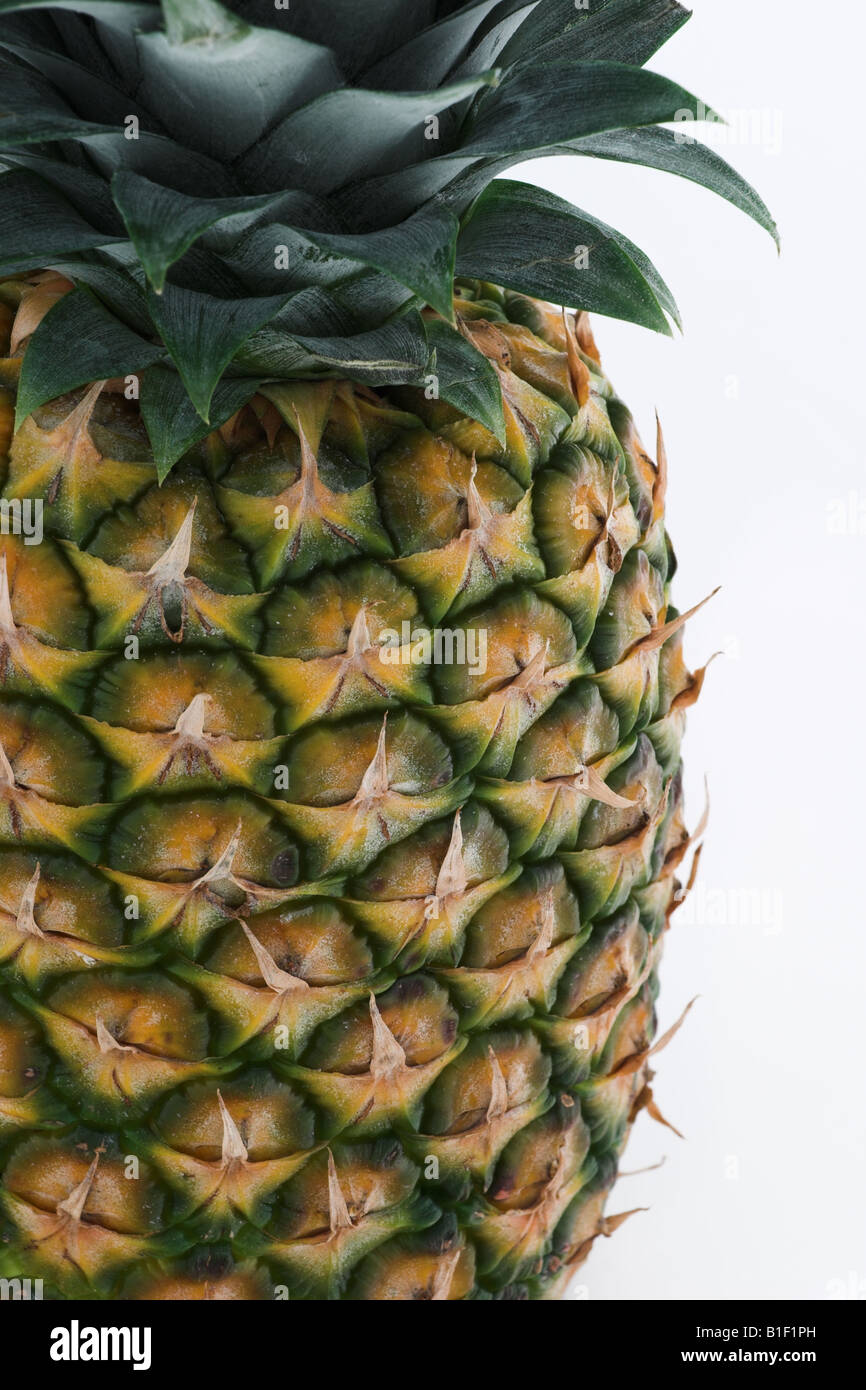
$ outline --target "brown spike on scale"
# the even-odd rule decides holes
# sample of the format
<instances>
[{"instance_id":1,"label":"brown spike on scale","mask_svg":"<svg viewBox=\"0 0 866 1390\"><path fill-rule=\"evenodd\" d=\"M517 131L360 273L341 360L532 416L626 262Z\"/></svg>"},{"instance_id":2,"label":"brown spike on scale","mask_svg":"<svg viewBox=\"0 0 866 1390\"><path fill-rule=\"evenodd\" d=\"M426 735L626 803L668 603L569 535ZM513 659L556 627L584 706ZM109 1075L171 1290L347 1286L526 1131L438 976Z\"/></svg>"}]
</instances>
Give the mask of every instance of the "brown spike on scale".
<instances>
[{"instance_id":1,"label":"brown spike on scale","mask_svg":"<svg viewBox=\"0 0 866 1390\"><path fill-rule=\"evenodd\" d=\"M600 1217L595 1231L572 1252L565 1262L566 1266L575 1269L581 1265L589 1256L596 1241L601 1237L609 1237L617 1228L634 1215L649 1210L649 1208L639 1207L607 1217Z\"/></svg>"},{"instance_id":2,"label":"brown spike on scale","mask_svg":"<svg viewBox=\"0 0 866 1390\"><path fill-rule=\"evenodd\" d=\"M17 785L14 770L1 741L0 742L0 787L3 787L10 791L14 789Z\"/></svg>"},{"instance_id":3,"label":"brown spike on scale","mask_svg":"<svg viewBox=\"0 0 866 1390\"><path fill-rule=\"evenodd\" d=\"M285 971L280 967L243 920L239 919L240 925L252 949L266 986L280 996L290 993L305 993L311 988L306 981Z\"/></svg>"},{"instance_id":4,"label":"brown spike on scale","mask_svg":"<svg viewBox=\"0 0 866 1390\"><path fill-rule=\"evenodd\" d=\"M454 1251L446 1253L440 1258L433 1276L430 1294L430 1301L444 1301L448 1299L454 1276L463 1251L459 1248Z\"/></svg>"},{"instance_id":5,"label":"brown spike on scale","mask_svg":"<svg viewBox=\"0 0 866 1390\"><path fill-rule=\"evenodd\" d=\"M708 825L710 812L710 800L707 777L704 781L705 799L703 812L694 831L684 839L668 853L665 859L660 877L670 877L682 862L690 847L700 841L705 833Z\"/></svg>"},{"instance_id":6,"label":"brown spike on scale","mask_svg":"<svg viewBox=\"0 0 866 1390\"><path fill-rule=\"evenodd\" d=\"M436 878L436 888L424 904L424 921L429 922L439 916L439 909L446 898L459 898L466 892L468 885L466 862L463 857L463 829L460 825L460 811L456 811L450 840Z\"/></svg>"},{"instance_id":7,"label":"brown spike on scale","mask_svg":"<svg viewBox=\"0 0 866 1390\"><path fill-rule=\"evenodd\" d=\"M308 502L313 502L315 498L316 485L318 481L318 460L315 452L311 446L303 426L300 414L296 408L294 412L301 453L301 465L300 478L304 499Z\"/></svg>"},{"instance_id":8,"label":"brown spike on scale","mask_svg":"<svg viewBox=\"0 0 866 1390\"><path fill-rule=\"evenodd\" d=\"M95 1032L100 1053L104 1055L114 1051L132 1053L138 1050L134 1047L120 1043L111 1033L98 1015L95 1022Z\"/></svg>"},{"instance_id":9,"label":"brown spike on scale","mask_svg":"<svg viewBox=\"0 0 866 1390\"><path fill-rule=\"evenodd\" d=\"M672 1131L678 1138L685 1139L684 1134L665 1118L654 1099L651 1087L647 1084L639 1095L633 1108L631 1118L634 1119L641 1109L645 1109L651 1118L656 1122Z\"/></svg>"},{"instance_id":10,"label":"brown spike on scale","mask_svg":"<svg viewBox=\"0 0 866 1390\"><path fill-rule=\"evenodd\" d=\"M706 831L709 821L711 807L708 780L706 774L704 780L705 800L704 809L695 830L690 838L692 843L701 839Z\"/></svg>"},{"instance_id":11,"label":"brown spike on scale","mask_svg":"<svg viewBox=\"0 0 866 1390\"><path fill-rule=\"evenodd\" d=\"M671 711L688 709L696 704L701 695L708 670L717 657L724 654L720 651L713 653L706 663L691 674L689 685L675 697L670 706Z\"/></svg>"},{"instance_id":12,"label":"brown spike on scale","mask_svg":"<svg viewBox=\"0 0 866 1390\"><path fill-rule=\"evenodd\" d=\"M177 758L183 757L188 775L202 763L217 780L221 780L222 772L211 756L211 746L215 740L204 728L207 709L212 704L212 697L204 691L194 696L187 707L182 711L171 733L163 736L169 747L168 756L157 779L158 785L162 785L168 776Z\"/></svg>"},{"instance_id":13,"label":"brown spike on scale","mask_svg":"<svg viewBox=\"0 0 866 1390\"><path fill-rule=\"evenodd\" d=\"M637 796L633 798L626 798L613 791L592 765L583 765L571 776L561 780L592 799L609 806L619 809L627 809L638 805L646 799L646 788L641 787Z\"/></svg>"},{"instance_id":14,"label":"brown spike on scale","mask_svg":"<svg viewBox=\"0 0 866 1390\"><path fill-rule=\"evenodd\" d=\"M498 1058L492 1046L488 1045L487 1050L491 1068L491 1096L486 1113L486 1121L490 1123L503 1117L508 1111L508 1094L507 1083Z\"/></svg>"},{"instance_id":15,"label":"brown spike on scale","mask_svg":"<svg viewBox=\"0 0 866 1390\"><path fill-rule=\"evenodd\" d=\"M20 649L20 642L17 628L12 611L5 553L0 558L0 685L5 685L11 669L14 663L13 659Z\"/></svg>"},{"instance_id":16,"label":"brown spike on scale","mask_svg":"<svg viewBox=\"0 0 866 1390\"><path fill-rule=\"evenodd\" d=\"M65 471L74 464L98 465L104 457L91 439L90 422L97 400L107 384L105 379L92 384L80 400L60 424L51 429L38 429L43 444L49 447L58 464L57 471L52 480L46 499L50 505L55 501L61 485Z\"/></svg>"},{"instance_id":17,"label":"brown spike on scale","mask_svg":"<svg viewBox=\"0 0 866 1390\"><path fill-rule=\"evenodd\" d=\"M352 1219L341 1187L333 1154L330 1147L327 1152L328 1156L328 1176L329 1222L331 1237L335 1237L345 1230L352 1229L355 1224Z\"/></svg>"},{"instance_id":18,"label":"brown spike on scale","mask_svg":"<svg viewBox=\"0 0 866 1390\"><path fill-rule=\"evenodd\" d=\"M97 1152L89 1167L84 1179L70 1192L66 1198L56 1204L55 1210L57 1215L65 1218L74 1225L78 1225L82 1221L84 1210L94 1182L99 1163L100 1154Z\"/></svg>"},{"instance_id":19,"label":"brown spike on scale","mask_svg":"<svg viewBox=\"0 0 866 1390\"><path fill-rule=\"evenodd\" d=\"M234 860L237 854L242 832L242 823L239 819L227 844L211 867L195 880L192 887L197 888L211 882L228 881L237 883L233 872Z\"/></svg>"},{"instance_id":20,"label":"brown spike on scale","mask_svg":"<svg viewBox=\"0 0 866 1390\"><path fill-rule=\"evenodd\" d=\"M556 934L556 915L553 889L549 889L543 897L537 935L526 953L525 960L533 962L546 956L553 946Z\"/></svg>"},{"instance_id":21,"label":"brown spike on scale","mask_svg":"<svg viewBox=\"0 0 866 1390\"><path fill-rule=\"evenodd\" d=\"M173 732L179 739L195 741L201 741L204 737L204 724L207 710L213 699L206 691L196 694L180 715L174 727Z\"/></svg>"},{"instance_id":22,"label":"brown spike on scale","mask_svg":"<svg viewBox=\"0 0 866 1390\"><path fill-rule=\"evenodd\" d=\"M636 1170L619 1170L617 1175L619 1179L632 1177L659 1170L667 1162L667 1156L663 1155L656 1163L642 1167Z\"/></svg>"},{"instance_id":23,"label":"brown spike on scale","mask_svg":"<svg viewBox=\"0 0 866 1390\"><path fill-rule=\"evenodd\" d=\"M616 494L617 474L615 470L610 479L604 521L595 541L595 547L601 560L613 574L618 573L622 567L624 555L613 528L618 509Z\"/></svg>"},{"instance_id":24,"label":"brown spike on scale","mask_svg":"<svg viewBox=\"0 0 866 1390\"><path fill-rule=\"evenodd\" d=\"M696 847L693 855L687 882L684 887L680 883L675 883L675 890L672 895L665 913L664 931L670 930L673 916L683 904L691 893L697 878L704 846L702 841Z\"/></svg>"},{"instance_id":25,"label":"brown spike on scale","mask_svg":"<svg viewBox=\"0 0 866 1390\"><path fill-rule=\"evenodd\" d=\"M700 997L696 995L691 999L675 1022L653 1045L648 1051L647 1056L654 1056L665 1048L672 1040L681 1028L694 1005Z\"/></svg>"},{"instance_id":26,"label":"brown spike on scale","mask_svg":"<svg viewBox=\"0 0 866 1390\"><path fill-rule=\"evenodd\" d=\"M22 820L20 808L20 803L23 795L16 778L14 769L0 739L0 795L8 803L11 828L16 839L20 839L22 831Z\"/></svg>"},{"instance_id":27,"label":"brown spike on scale","mask_svg":"<svg viewBox=\"0 0 866 1390\"><path fill-rule=\"evenodd\" d=\"M0 554L0 636L7 638L15 636L17 630L11 606L11 594L8 576L6 553Z\"/></svg>"},{"instance_id":28,"label":"brown spike on scale","mask_svg":"<svg viewBox=\"0 0 866 1390\"><path fill-rule=\"evenodd\" d=\"M349 634L345 655L349 662L355 661L366 652L372 650L373 644L367 619L367 607L362 603L355 616Z\"/></svg>"},{"instance_id":29,"label":"brown spike on scale","mask_svg":"<svg viewBox=\"0 0 866 1390\"><path fill-rule=\"evenodd\" d=\"M369 1071L375 1081L387 1081L406 1071L406 1054L383 1018L377 1004L375 995L370 992L369 1006L373 1032L373 1044Z\"/></svg>"},{"instance_id":30,"label":"brown spike on scale","mask_svg":"<svg viewBox=\"0 0 866 1390\"><path fill-rule=\"evenodd\" d=\"M648 1207L638 1207L623 1212L603 1217L600 1222L597 1234L605 1237L609 1237L626 1221L636 1214L649 1211Z\"/></svg>"},{"instance_id":31,"label":"brown spike on scale","mask_svg":"<svg viewBox=\"0 0 866 1390\"><path fill-rule=\"evenodd\" d=\"M41 872L41 865L37 862L36 868L23 893L16 917L16 929L22 933L38 939L45 939L45 934L35 921L35 908L36 894L40 880Z\"/></svg>"},{"instance_id":32,"label":"brown spike on scale","mask_svg":"<svg viewBox=\"0 0 866 1390\"><path fill-rule=\"evenodd\" d=\"M691 1009L700 996L695 996L687 1005L678 1019L657 1041L650 1046L643 1047L633 1054L625 1058L614 1069L611 1075L620 1076L625 1076L633 1074L640 1070L648 1061L652 1057L666 1047L682 1026Z\"/></svg>"},{"instance_id":33,"label":"brown spike on scale","mask_svg":"<svg viewBox=\"0 0 866 1390\"><path fill-rule=\"evenodd\" d=\"M492 513L490 509L481 497L476 484L477 464L475 454L472 454L470 478L466 496L467 514L467 530L476 531L481 529L492 520Z\"/></svg>"},{"instance_id":34,"label":"brown spike on scale","mask_svg":"<svg viewBox=\"0 0 866 1390\"><path fill-rule=\"evenodd\" d=\"M630 651L652 651L661 647L677 632L720 591L721 586L717 586L713 591L697 604L668 622L660 625L635 643Z\"/></svg>"},{"instance_id":35,"label":"brown spike on scale","mask_svg":"<svg viewBox=\"0 0 866 1390\"><path fill-rule=\"evenodd\" d=\"M509 692L530 691L535 683L543 680L547 667L547 661L550 644L549 639L546 639L543 645L538 647L528 662L520 670L511 681L509 687Z\"/></svg>"},{"instance_id":36,"label":"brown spike on scale","mask_svg":"<svg viewBox=\"0 0 866 1390\"><path fill-rule=\"evenodd\" d=\"M390 789L387 759L387 712L383 718L382 726L378 737L376 752L365 772L358 790L353 799L353 805L363 805L380 799L386 795Z\"/></svg>"},{"instance_id":37,"label":"brown spike on scale","mask_svg":"<svg viewBox=\"0 0 866 1390\"><path fill-rule=\"evenodd\" d=\"M154 589L163 589L173 584L182 585L186 578L191 556L194 521L198 500L195 496L177 533L168 547L147 572Z\"/></svg>"},{"instance_id":38,"label":"brown spike on scale","mask_svg":"<svg viewBox=\"0 0 866 1390\"><path fill-rule=\"evenodd\" d=\"M704 847L702 843L697 845L692 860L689 876L685 886L678 889L674 896L672 904L669 908L666 917L665 930L669 928L672 915L682 905L693 889L696 881Z\"/></svg>"},{"instance_id":39,"label":"brown spike on scale","mask_svg":"<svg viewBox=\"0 0 866 1390\"><path fill-rule=\"evenodd\" d=\"M455 814L450 841L437 877L436 890L437 899L463 894L466 890L468 881L463 850L463 839L460 809Z\"/></svg>"},{"instance_id":40,"label":"brown spike on scale","mask_svg":"<svg viewBox=\"0 0 866 1390\"><path fill-rule=\"evenodd\" d=\"M221 1159L221 1165L225 1170L248 1163L248 1151L239 1130L226 1105L220 1090L218 1088L217 1097L222 1126Z\"/></svg>"}]
</instances>

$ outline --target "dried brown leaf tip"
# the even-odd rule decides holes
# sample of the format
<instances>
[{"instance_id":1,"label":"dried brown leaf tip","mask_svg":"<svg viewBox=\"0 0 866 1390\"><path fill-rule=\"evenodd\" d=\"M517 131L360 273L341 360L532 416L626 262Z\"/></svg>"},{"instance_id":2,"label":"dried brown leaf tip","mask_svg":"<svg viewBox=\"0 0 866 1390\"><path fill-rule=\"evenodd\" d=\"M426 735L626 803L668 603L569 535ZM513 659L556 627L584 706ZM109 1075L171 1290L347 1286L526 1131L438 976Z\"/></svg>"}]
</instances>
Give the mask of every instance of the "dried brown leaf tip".
<instances>
[{"instance_id":1,"label":"dried brown leaf tip","mask_svg":"<svg viewBox=\"0 0 866 1390\"><path fill-rule=\"evenodd\" d=\"M638 1051L627 1057L617 1066L611 1074L618 1076L630 1075L640 1070L648 1060L666 1047L672 1040L682 1026L699 996L695 996L687 1005L678 1019L664 1034L651 1045L642 1047Z\"/></svg>"},{"instance_id":2,"label":"dried brown leaf tip","mask_svg":"<svg viewBox=\"0 0 866 1390\"><path fill-rule=\"evenodd\" d=\"M649 1050L648 1056L655 1055L666 1047L682 1027L688 1015L700 996L695 996L686 1006L677 1020L653 1045Z\"/></svg>"},{"instance_id":3,"label":"dried brown leaf tip","mask_svg":"<svg viewBox=\"0 0 866 1390\"><path fill-rule=\"evenodd\" d=\"M600 1223L598 1234L609 1238L622 1224L636 1214L646 1212L650 1208L642 1207L632 1209L603 1217Z\"/></svg>"},{"instance_id":4,"label":"dried brown leaf tip","mask_svg":"<svg viewBox=\"0 0 866 1390\"><path fill-rule=\"evenodd\" d=\"M634 1170L619 1170L618 1175L619 1179L627 1178L642 1175L646 1173L656 1171L663 1167L667 1160L667 1156L663 1155L657 1162Z\"/></svg>"},{"instance_id":5,"label":"dried brown leaf tip","mask_svg":"<svg viewBox=\"0 0 866 1390\"><path fill-rule=\"evenodd\" d=\"M512 361L510 348L507 338L494 324L485 319L469 320L458 317L458 327L461 333L480 351L503 370L510 370Z\"/></svg>"},{"instance_id":6,"label":"dried brown leaf tip","mask_svg":"<svg viewBox=\"0 0 866 1390\"><path fill-rule=\"evenodd\" d=\"M250 407L266 437L268 448L273 449L278 435L283 426L283 418L273 403L260 394L255 394L250 403Z\"/></svg>"},{"instance_id":7,"label":"dried brown leaf tip","mask_svg":"<svg viewBox=\"0 0 866 1390\"><path fill-rule=\"evenodd\" d=\"M675 618L657 626L645 637L638 640L630 651L652 651L660 648L714 597L720 590L721 586L717 586L713 591L697 604L679 615Z\"/></svg>"},{"instance_id":8,"label":"dried brown leaf tip","mask_svg":"<svg viewBox=\"0 0 866 1390\"><path fill-rule=\"evenodd\" d=\"M591 375L581 356L573 319L571 319L564 308L562 314L566 340L566 351L571 389L581 409L589 402L591 391Z\"/></svg>"},{"instance_id":9,"label":"dried brown leaf tip","mask_svg":"<svg viewBox=\"0 0 866 1390\"><path fill-rule=\"evenodd\" d=\"M574 330L580 350L600 366L601 362L600 352L597 346L592 329L589 314L582 310L577 312L574 317Z\"/></svg>"},{"instance_id":10,"label":"dried brown leaf tip","mask_svg":"<svg viewBox=\"0 0 866 1390\"><path fill-rule=\"evenodd\" d=\"M683 839L669 851L665 858L662 870L661 877L670 877L679 868L690 848L696 844L700 850L700 844L708 824L710 809L710 800L707 780L705 777L704 781L705 795L705 805L700 819L694 831L690 834L684 834ZM693 885L696 869L693 862L692 872L686 892L676 898L676 907ZM696 858L698 853L696 849Z\"/></svg>"},{"instance_id":11,"label":"dried brown leaf tip","mask_svg":"<svg viewBox=\"0 0 866 1390\"><path fill-rule=\"evenodd\" d=\"M667 491L668 473L668 463L665 443L661 424L656 411L657 441L657 449L656 474L653 489L653 511L654 519L663 516Z\"/></svg>"},{"instance_id":12,"label":"dried brown leaf tip","mask_svg":"<svg viewBox=\"0 0 866 1390\"><path fill-rule=\"evenodd\" d=\"M11 332L10 355L14 357L19 355L34 332L50 309L66 294L73 289L72 283L64 277L54 272L45 272L32 277L27 289L22 294L13 323Z\"/></svg>"},{"instance_id":13,"label":"dried brown leaf tip","mask_svg":"<svg viewBox=\"0 0 866 1390\"><path fill-rule=\"evenodd\" d=\"M696 704L702 692L706 676L710 666L722 652L715 652L704 665L693 672L686 687L677 694L671 703L671 710L685 710Z\"/></svg>"},{"instance_id":14,"label":"dried brown leaf tip","mask_svg":"<svg viewBox=\"0 0 866 1390\"><path fill-rule=\"evenodd\" d=\"M685 1139L684 1134L663 1115L654 1099L652 1089L647 1086L641 1096L639 1105L636 1109L645 1109L652 1119L657 1123L671 1130L678 1138Z\"/></svg>"}]
</instances>

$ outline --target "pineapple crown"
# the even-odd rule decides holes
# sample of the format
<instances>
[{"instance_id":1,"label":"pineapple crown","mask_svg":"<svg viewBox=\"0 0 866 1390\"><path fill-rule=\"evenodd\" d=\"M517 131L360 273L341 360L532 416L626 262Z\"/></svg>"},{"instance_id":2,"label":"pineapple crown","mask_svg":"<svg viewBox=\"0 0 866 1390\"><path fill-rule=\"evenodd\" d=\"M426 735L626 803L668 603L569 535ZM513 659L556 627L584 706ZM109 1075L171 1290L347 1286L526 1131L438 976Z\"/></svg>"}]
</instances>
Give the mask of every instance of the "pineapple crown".
<instances>
[{"instance_id":1,"label":"pineapple crown","mask_svg":"<svg viewBox=\"0 0 866 1390\"><path fill-rule=\"evenodd\" d=\"M502 402L495 368L462 330L452 307L455 275L668 331L678 317L673 296L647 257L618 231L556 196L498 175L528 157L564 154L642 164L684 176L719 193L776 236L771 216L753 189L715 153L665 124L714 114L678 85L643 66L690 15L676 0L234 0L160 0L0 0L0 277L15 279L40 268L62 275L74 288L56 297L28 341L18 396L18 422L49 400L102 377L137 376L142 410L160 473L267 384L296 377L339 376L376 386L419 382L435 371L440 396L503 436Z\"/></svg>"}]
</instances>

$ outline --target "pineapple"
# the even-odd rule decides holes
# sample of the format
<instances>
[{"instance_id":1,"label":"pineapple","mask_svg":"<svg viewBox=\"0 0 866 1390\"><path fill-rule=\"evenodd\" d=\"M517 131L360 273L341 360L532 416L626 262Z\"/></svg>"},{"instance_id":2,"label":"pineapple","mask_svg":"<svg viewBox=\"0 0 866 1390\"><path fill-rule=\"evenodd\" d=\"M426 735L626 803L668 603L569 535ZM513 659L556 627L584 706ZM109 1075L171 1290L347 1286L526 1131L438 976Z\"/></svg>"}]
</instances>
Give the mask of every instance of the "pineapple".
<instances>
[{"instance_id":1,"label":"pineapple","mask_svg":"<svg viewBox=\"0 0 866 1390\"><path fill-rule=\"evenodd\" d=\"M0 1273L39 1279L59 1299L541 1299L559 1295L592 1246L625 1218L604 1210L631 1124L652 1102L657 970L664 933L682 892L676 875L698 837L685 829L679 752L685 712L702 688L681 655L685 620L668 597L675 564L664 526L666 463L660 431L654 463L600 364L590 310L668 332L677 307L656 269L623 235L558 198L497 175L530 154L559 153L654 165L707 185L775 232L760 198L716 155L664 127L697 107L693 97L643 65L688 16L675 1L476 0L300 0L0 3L0 1168Z\"/></svg>"}]
</instances>

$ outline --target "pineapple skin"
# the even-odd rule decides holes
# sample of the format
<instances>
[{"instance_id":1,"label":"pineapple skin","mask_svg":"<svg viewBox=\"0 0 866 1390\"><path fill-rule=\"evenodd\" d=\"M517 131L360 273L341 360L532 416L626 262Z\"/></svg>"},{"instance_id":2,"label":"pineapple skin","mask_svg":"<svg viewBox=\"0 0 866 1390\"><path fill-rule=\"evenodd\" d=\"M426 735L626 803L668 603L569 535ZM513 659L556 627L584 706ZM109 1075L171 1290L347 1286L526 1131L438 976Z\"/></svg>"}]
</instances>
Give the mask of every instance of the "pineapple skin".
<instances>
[{"instance_id":1,"label":"pineapple skin","mask_svg":"<svg viewBox=\"0 0 866 1390\"><path fill-rule=\"evenodd\" d=\"M0 474L3 499L44 501L43 543L0 534L0 1121L0 1274L43 1278L47 1296L68 1299L534 1299L558 1296L592 1247L622 1219L603 1214L630 1126L642 1108L659 1117L650 1090L656 970L690 840L683 823L680 752L685 713L702 686L682 661L682 622L667 600L675 562L664 528L663 445L654 466L601 368L586 315L569 332L551 308L474 281L457 290L463 328L498 367L506 407L507 445L435 397L435 385L376 393L349 383L283 383L208 438L158 486L137 408L114 383L53 402L11 435L19 356L8 349L15 311L5 310L6 359L0 362ZM475 660L430 662L428 631Z\"/></svg>"}]
</instances>

